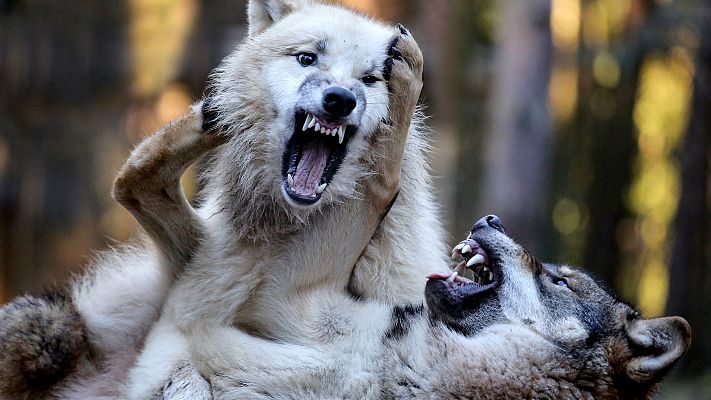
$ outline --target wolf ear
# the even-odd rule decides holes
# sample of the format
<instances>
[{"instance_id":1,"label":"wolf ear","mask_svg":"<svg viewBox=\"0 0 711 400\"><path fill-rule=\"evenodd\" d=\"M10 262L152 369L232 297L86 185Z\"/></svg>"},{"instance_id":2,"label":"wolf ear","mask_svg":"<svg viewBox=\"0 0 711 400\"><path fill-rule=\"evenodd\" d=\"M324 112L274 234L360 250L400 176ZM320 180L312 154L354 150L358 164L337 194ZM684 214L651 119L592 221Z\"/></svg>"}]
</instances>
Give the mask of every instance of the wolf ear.
<instances>
[{"instance_id":1,"label":"wolf ear","mask_svg":"<svg viewBox=\"0 0 711 400\"><path fill-rule=\"evenodd\" d=\"M304 0L249 0L248 7L248 13L249 35L250 37L260 33L279 20L303 6Z\"/></svg>"},{"instance_id":2,"label":"wolf ear","mask_svg":"<svg viewBox=\"0 0 711 400\"><path fill-rule=\"evenodd\" d=\"M666 317L644 320L644 319L633 321L627 328L627 332L632 355L625 367L625 373L633 381L643 384L654 384L660 381L664 376L687 350L690 344L691 336L691 329L686 320L680 317Z\"/></svg>"}]
</instances>

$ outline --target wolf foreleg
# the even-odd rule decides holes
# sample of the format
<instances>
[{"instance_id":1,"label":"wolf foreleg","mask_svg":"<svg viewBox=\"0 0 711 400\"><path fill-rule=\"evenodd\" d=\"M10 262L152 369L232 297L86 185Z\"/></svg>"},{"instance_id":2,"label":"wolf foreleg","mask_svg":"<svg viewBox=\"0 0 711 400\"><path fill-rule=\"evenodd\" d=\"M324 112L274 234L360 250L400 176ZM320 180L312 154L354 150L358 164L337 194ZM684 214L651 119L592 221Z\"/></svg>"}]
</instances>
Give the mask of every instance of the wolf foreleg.
<instances>
[{"instance_id":1,"label":"wolf foreleg","mask_svg":"<svg viewBox=\"0 0 711 400\"><path fill-rule=\"evenodd\" d=\"M202 222L185 197L180 184L180 178L189 165L207 152L225 141L225 136L218 133L206 133L204 128L209 128L210 120L203 120L203 103L198 103L184 116L168 124L146 139L135 148L119 173L114 183L113 195L116 200L129 210L148 234L176 272L180 271L189 261L204 235Z\"/></svg>"}]
</instances>

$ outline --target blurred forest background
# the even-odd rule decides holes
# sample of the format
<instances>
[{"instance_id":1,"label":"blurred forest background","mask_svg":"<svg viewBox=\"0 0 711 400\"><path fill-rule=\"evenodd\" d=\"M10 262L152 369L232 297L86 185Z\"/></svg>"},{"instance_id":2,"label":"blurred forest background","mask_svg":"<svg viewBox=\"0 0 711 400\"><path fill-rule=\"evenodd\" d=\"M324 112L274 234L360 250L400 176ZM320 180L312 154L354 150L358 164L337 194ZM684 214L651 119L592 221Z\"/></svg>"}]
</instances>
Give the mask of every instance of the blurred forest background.
<instances>
[{"instance_id":1,"label":"blurred forest background","mask_svg":"<svg viewBox=\"0 0 711 400\"><path fill-rule=\"evenodd\" d=\"M406 24L424 49L426 64L424 97L434 130L432 164L452 243L461 238L475 218L488 213L499 214L511 233L545 259L582 265L610 283L625 298L638 304L646 316L670 314L686 316L694 330L693 348L663 393L663 398L711 399L711 255L709 251L709 150L711 130L711 2L701 0L349 0L349 4L379 18ZM0 304L19 294L62 282L85 265L92 252L127 239L135 232L135 222L109 195L113 177L135 143L158 127L186 110L187 105L202 95L209 72L245 34L245 0L126 0L104 1L0 0ZM193 169L185 176L188 190L195 191Z\"/></svg>"}]
</instances>

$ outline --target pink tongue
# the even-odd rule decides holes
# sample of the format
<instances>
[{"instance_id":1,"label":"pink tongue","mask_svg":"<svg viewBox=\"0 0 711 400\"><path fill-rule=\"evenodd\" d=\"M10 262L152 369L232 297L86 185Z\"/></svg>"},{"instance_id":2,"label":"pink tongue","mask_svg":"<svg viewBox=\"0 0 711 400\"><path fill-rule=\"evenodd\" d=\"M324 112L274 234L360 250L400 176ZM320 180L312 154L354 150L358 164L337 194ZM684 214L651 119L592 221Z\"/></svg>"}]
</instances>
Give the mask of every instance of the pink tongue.
<instances>
[{"instance_id":1,"label":"pink tongue","mask_svg":"<svg viewBox=\"0 0 711 400\"><path fill-rule=\"evenodd\" d=\"M316 191L318 187L325 168L330 151L327 146L318 140L314 140L308 142L303 145L301 157L297 167L292 188L297 195L314 197L316 195Z\"/></svg>"},{"instance_id":2,"label":"pink tongue","mask_svg":"<svg viewBox=\"0 0 711 400\"><path fill-rule=\"evenodd\" d=\"M452 274L452 272L449 272L445 273L433 273L429 274L426 278L428 279L441 280L445 280L451 276Z\"/></svg>"}]
</instances>

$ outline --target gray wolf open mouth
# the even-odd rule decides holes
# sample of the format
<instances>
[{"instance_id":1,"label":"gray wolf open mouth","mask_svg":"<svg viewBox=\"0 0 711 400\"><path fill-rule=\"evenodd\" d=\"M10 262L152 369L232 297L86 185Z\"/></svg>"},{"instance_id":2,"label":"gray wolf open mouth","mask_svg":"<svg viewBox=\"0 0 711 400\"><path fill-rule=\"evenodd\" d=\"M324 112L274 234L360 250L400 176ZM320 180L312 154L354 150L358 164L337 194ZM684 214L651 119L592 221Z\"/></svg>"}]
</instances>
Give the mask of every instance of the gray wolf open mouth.
<instances>
[{"instance_id":1,"label":"gray wolf open mouth","mask_svg":"<svg viewBox=\"0 0 711 400\"><path fill-rule=\"evenodd\" d=\"M427 279L440 281L446 291L460 299L473 300L480 297L499 286L501 279L501 271L495 258L491 256L492 252L487 250L477 241L470 237L455 247L452 254L453 258L460 257L464 260L460 262L452 273L444 274L437 273L429 275Z\"/></svg>"},{"instance_id":2,"label":"gray wolf open mouth","mask_svg":"<svg viewBox=\"0 0 711 400\"><path fill-rule=\"evenodd\" d=\"M294 133L287 144L283 155L282 184L287 195L295 202L306 205L314 204L319 200L341 165L347 153L347 145L350 139L356 132L356 126L340 124L304 111L297 111L295 117Z\"/></svg>"}]
</instances>

